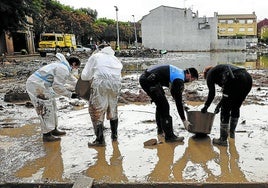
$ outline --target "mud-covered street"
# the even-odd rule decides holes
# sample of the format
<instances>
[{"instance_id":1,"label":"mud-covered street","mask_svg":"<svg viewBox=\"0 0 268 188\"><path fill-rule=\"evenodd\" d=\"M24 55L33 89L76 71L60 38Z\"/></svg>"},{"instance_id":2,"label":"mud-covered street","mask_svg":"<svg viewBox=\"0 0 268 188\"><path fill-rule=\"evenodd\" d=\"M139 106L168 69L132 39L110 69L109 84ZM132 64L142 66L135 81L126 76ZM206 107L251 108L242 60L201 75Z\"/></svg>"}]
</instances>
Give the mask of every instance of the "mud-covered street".
<instances>
[{"instance_id":1,"label":"mud-covered street","mask_svg":"<svg viewBox=\"0 0 268 188\"><path fill-rule=\"evenodd\" d=\"M185 85L184 100L190 110L200 110L208 92L205 81L201 75L203 68L212 63L204 60L205 54L168 54L156 58L120 58L124 65L123 74L123 86L121 91L119 113L118 142L111 142L109 123L105 121L105 133L106 147L96 148L88 148L87 143L95 138L87 107L87 101L74 99L70 100L63 97L57 99L59 123L59 128L66 130L67 135L62 137L61 142L43 143L40 131L39 120L31 104L26 101L19 101L5 102L4 99L7 94L15 91L19 92L18 98L23 95L25 88L25 80L30 74L45 63L54 61L52 55L42 59L38 56L23 58L9 58L6 64L1 64L0 83L0 182L19 182L23 183L54 182L72 182L80 175L88 176L100 183L138 183L183 182L188 183L225 182L240 183L268 183L268 177L268 73L265 67L261 68L254 66L245 65L253 79L253 87L249 95L241 108L240 117L235 140L229 139L228 147L218 147L211 144L212 139L219 136L219 114L216 115L211 132L206 138L199 138L185 130L177 112L174 101L169 97L171 113L173 120L174 130L177 135L185 137L184 142L179 144L165 143L162 138L157 138L155 119L155 105L151 104L148 97L141 91L138 81L141 71L151 64L164 63L170 63L182 68L196 66L200 73L200 80ZM144 146L144 142L153 138L158 139L158 144L151 146ZM79 54L83 64L87 59L86 54ZM186 58L203 59L203 61L197 62L192 61ZM216 104L214 102L208 110L213 112ZM217 96L215 102L219 99L221 93L218 88Z\"/></svg>"}]
</instances>

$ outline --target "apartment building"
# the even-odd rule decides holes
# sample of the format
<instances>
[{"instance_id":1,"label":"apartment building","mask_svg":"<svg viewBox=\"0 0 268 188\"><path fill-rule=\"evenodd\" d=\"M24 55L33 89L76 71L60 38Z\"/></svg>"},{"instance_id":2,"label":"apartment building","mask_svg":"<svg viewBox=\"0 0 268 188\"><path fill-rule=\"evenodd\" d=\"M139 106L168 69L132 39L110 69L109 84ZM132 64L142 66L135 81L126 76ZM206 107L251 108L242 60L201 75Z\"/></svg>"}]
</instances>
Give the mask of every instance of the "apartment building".
<instances>
[{"instance_id":1,"label":"apartment building","mask_svg":"<svg viewBox=\"0 0 268 188\"><path fill-rule=\"evenodd\" d=\"M267 40L268 38L268 19L265 18L264 20L258 22L257 27L257 34L259 39L263 40Z\"/></svg>"},{"instance_id":2,"label":"apartment building","mask_svg":"<svg viewBox=\"0 0 268 188\"><path fill-rule=\"evenodd\" d=\"M256 38L257 36L257 17L254 12L251 14L217 14L218 22L217 26L218 30L218 38Z\"/></svg>"},{"instance_id":3,"label":"apartment building","mask_svg":"<svg viewBox=\"0 0 268 188\"><path fill-rule=\"evenodd\" d=\"M215 12L213 17L199 17L198 12L194 12L190 9L186 9L164 6L159 6L143 17L141 23L142 45L147 48L164 49L170 51L211 51L230 50L237 51L244 50L249 46L256 45L258 41L257 36L257 17L254 12L251 14L243 14L221 15Z\"/></svg>"}]
</instances>

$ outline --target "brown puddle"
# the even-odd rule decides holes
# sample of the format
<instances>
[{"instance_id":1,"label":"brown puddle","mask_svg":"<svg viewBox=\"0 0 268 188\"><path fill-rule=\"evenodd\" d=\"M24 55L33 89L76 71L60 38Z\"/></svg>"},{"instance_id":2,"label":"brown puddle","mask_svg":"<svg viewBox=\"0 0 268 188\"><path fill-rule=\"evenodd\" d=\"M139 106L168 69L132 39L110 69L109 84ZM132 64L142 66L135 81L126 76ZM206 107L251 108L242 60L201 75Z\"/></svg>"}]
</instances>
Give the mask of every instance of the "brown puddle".
<instances>
[{"instance_id":1,"label":"brown puddle","mask_svg":"<svg viewBox=\"0 0 268 188\"><path fill-rule=\"evenodd\" d=\"M213 146L211 142L212 138L219 136L219 115L215 119L213 128L209 137L201 138L197 138L192 134L184 130L175 110L174 105L171 106L175 133L180 136L185 136L184 142L179 144L161 143L154 146L144 147L143 142L156 137L156 126L154 120L154 105L127 105L119 107L120 117L119 128L118 132L119 136L118 142L111 142L110 135L109 123L105 122L106 131L105 132L106 147L98 148L87 148L87 142L95 139L93 132L88 113L86 109L68 112L60 112L59 122L62 128L67 131L67 135L62 137L61 142L47 143L43 143L40 134L40 128L38 124L26 125L19 128L8 128L0 129L0 150L6 158L18 155L22 157L27 153L28 157L26 161L16 161L17 167L12 174L22 182L42 181L51 182L69 182L73 174L82 174L94 178L97 182L110 183L127 183L140 182L144 183L171 182L183 182L187 183L210 182L232 182L236 183L247 182L265 182L268 173L266 167L267 143L264 138L267 137L267 128L263 127L267 125L267 121L260 121L263 112L257 107L246 106L243 111L241 121L250 114L254 113L256 115L244 125L240 124L237 129L236 140L229 139L229 147L219 147ZM12 153L13 146L19 152ZM16 138L16 144L12 144Z\"/></svg>"},{"instance_id":2,"label":"brown puddle","mask_svg":"<svg viewBox=\"0 0 268 188\"><path fill-rule=\"evenodd\" d=\"M60 142L53 142L49 143L44 143L44 147L46 155L44 157L38 158L33 161L31 161L28 163L22 168L18 170L15 174L17 177L24 178L31 178L36 176L36 178L44 180L50 182L63 182L63 177L62 179L63 171L63 162L62 158Z\"/></svg>"},{"instance_id":3,"label":"brown puddle","mask_svg":"<svg viewBox=\"0 0 268 188\"><path fill-rule=\"evenodd\" d=\"M97 151L96 162L95 164L89 167L86 171L86 175L93 178L98 180L101 182L126 182L129 180L128 179L124 173L122 162L123 164L123 159L120 152L118 145L118 142L113 142L112 145L112 154L108 161L106 161L106 157L105 153L106 148L104 147L95 147L94 149Z\"/></svg>"},{"instance_id":4,"label":"brown puddle","mask_svg":"<svg viewBox=\"0 0 268 188\"><path fill-rule=\"evenodd\" d=\"M33 124L31 125L27 124L29 125L25 125L22 127L6 128L0 129L0 135L12 137L24 137L31 136L35 134L36 134L36 130L39 125Z\"/></svg>"}]
</instances>

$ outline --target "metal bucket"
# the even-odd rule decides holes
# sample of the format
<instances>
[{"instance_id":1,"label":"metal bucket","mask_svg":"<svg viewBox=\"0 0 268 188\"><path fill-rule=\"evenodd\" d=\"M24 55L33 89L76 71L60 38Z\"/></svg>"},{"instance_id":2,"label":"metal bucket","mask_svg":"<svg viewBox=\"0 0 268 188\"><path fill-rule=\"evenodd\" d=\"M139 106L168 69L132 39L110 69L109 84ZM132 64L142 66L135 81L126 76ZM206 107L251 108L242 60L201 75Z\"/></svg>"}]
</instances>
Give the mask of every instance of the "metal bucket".
<instances>
[{"instance_id":1,"label":"metal bucket","mask_svg":"<svg viewBox=\"0 0 268 188\"><path fill-rule=\"evenodd\" d=\"M214 113L210 113L210 112L203 113L200 111L187 111L187 118L189 122L193 125L188 128L186 128L189 132L194 133L199 133L210 134L214 119L215 115Z\"/></svg>"}]
</instances>

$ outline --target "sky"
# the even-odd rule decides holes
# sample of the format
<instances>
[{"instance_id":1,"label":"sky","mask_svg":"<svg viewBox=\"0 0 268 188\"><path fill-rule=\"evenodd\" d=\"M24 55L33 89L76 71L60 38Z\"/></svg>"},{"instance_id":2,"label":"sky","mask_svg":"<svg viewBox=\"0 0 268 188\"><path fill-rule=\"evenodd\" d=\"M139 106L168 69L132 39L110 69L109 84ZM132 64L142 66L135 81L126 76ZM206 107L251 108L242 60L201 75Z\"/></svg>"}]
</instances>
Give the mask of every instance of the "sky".
<instances>
[{"instance_id":1,"label":"sky","mask_svg":"<svg viewBox=\"0 0 268 188\"><path fill-rule=\"evenodd\" d=\"M116 20L116 11L114 6L118 6L118 20L126 22L129 21L137 21L141 20L143 16L147 15L152 10L162 5L167 6L179 8L190 8L194 12L198 11L199 17L207 16L208 17L214 17L214 12L218 12L218 14L252 14L254 11L259 21L265 19L263 18L268 18L268 13L267 9L268 5L268 0L58 0L61 4L68 5L76 9L81 8L89 8L97 10L98 14L98 18L105 18L112 19Z\"/></svg>"}]
</instances>

